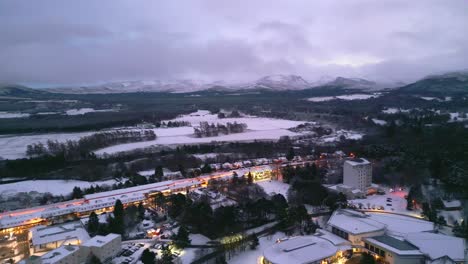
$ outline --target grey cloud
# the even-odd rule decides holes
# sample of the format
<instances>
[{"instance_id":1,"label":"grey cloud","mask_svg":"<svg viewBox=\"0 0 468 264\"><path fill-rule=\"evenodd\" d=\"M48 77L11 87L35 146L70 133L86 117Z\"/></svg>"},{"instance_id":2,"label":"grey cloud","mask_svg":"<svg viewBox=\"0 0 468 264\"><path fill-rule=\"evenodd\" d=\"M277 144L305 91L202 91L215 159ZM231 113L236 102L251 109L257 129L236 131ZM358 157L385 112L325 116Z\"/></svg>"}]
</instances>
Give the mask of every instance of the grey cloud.
<instances>
[{"instance_id":1,"label":"grey cloud","mask_svg":"<svg viewBox=\"0 0 468 264\"><path fill-rule=\"evenodd\" d=\"M364 77L380 80L396 80L409 81L434 72L467 68L468 46L466 2L462 0L445 1L429 0L387 0L377 1L359 0L345 1L333 0L311 1L305 0L279 1L258 0L254 1L203 0L184 2L143 0L139 1L107 0L99 1L65 1L61 0L23 1L0 1L0 82L11 82L31 84L77 84L119 80L199 77L212 80L224 79L244 81L275 73L298 74L312 80L323 75L338 75Z\"/></svg>"}]
</instances>

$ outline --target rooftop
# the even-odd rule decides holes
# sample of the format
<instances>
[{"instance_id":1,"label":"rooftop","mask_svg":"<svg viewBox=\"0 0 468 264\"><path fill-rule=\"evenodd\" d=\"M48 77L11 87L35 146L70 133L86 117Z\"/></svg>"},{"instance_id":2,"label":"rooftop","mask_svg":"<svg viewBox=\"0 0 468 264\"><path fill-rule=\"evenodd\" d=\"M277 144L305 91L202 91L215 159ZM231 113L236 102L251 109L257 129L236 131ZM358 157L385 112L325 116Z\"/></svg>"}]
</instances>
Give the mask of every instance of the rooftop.
<instances>
[{"instance_id":1,"label":"rooftop","mask_svg":"<svg viewBox=\"0 0 468 264\"><path fill-rule=\"evenodd\" d=\"M83 243L82 246L93 247L91 246L98 247L99 247L106 244L110 242L114 239L116 238L120 238L120 236L121 235L112 233L105 236L101 236L99 235L92 238Z\"/></svg>"},{"instance_id":2,"label":"rooftop","mask_svg":"<svg viewBox=\"0 0 468 264\"><path fill-rule=\"evenodd\" d=\"M344 162L347 163L351 165L351 166L364 165L370 164L371 163L367 160L363 158L352 158L354 159L349 159Z\"/></svg>"},{"instance_id":3,"label":"rooftop","mask_svg":"<svg viewBox=\"0 0 468 264\"><path fill-rule=\"evenodd\" d=\"M328 224L335 227L352 234L358 234L367 233L385 230L385 225L370 218L369 215L360 212L349 210L343 209L345 210L336 210L329 219Z\"/></svg>"},{"instance_id":4,"label":"rooftop","mask_svg":"<svg viewBox=\"0 0 468 264\"><path fill-rule=\"evenodd\" d=\"M69 255L79 250L79 246L65 245L67 246L62 246L47 253L41 257L42 261L43 264L56 263L60 260Z\"/></svg>"},{"instance_id":5,"label":"rooftop","mask_svg":"<svg viewBox=\"0 0 468 264\"><path fill-rule=\"evenodd\" d=\"M406 241L402 240L386 235L381 235L383 236L378 236L370 238L365 238L364 240L372 244L380 247L386 250L391 251L399 255L422 255L422 253L418 250L419 249Z\"/></svg>"},{"instance_id":6,"label":"rooftop","mask_svg":"<svg viewBox=\"0 0 468 264\"><path fill-rule=\"evenodd\" d=\"M80 222L73 222L60 225L49 226L45 226L41 225L31 228L30 231L32 234L32 245L39 245L59 241L69 240L76 239L82 242L87 240L90 238L87 232L84 228Z\"/></svg>"},{"instance_id":7,"label":"rooftop","mask_svg":"<svg viewBox=\"0 0 468 264\"><path fill-rule=\"evenodd\" d=\"M419 233L411 233L406 236L405 240L417 247L422 252L433 260L446 256L455 261L465 261L464 251L465 253L465 243L464 239L460 238L436 233L426 232L421 232Z\"/></svg>"},{"instance_id":8,"label":"rooftop","mask_svg":"<svg viewBox=\"0 0 468 264\"><path fill-rule=\"evenodd\" d=\"M264 257L273 263L303 264L322 260L335 255L338 250L339 249L329 241L325 239L315 236L299 236L287 239L275 244L264 251Z\"/></svg>"}]
</instances>

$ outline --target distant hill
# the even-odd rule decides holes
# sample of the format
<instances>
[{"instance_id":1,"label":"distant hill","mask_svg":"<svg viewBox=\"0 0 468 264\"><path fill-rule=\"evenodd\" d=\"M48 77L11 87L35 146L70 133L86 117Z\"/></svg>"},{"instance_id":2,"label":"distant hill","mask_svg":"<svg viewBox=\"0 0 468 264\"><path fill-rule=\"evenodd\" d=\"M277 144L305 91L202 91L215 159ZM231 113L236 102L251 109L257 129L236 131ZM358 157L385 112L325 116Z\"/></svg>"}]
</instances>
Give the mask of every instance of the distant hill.
<instances>
[{"instance_id":1,"label":"distant hill","mask_svg":"<svg viewBox=\"0 0 468 264\"><path fill-rule=\"evenodd\" d=\"M411 84L402 87L397 91L403 93L425 95L447 95L468 94L468 71L462 71L460 72L452 72L444 74L438 75L431 75Z\"/></svg>"},{"instance_id":2,"label":"distant hill","mask_svg":"<svg viewBox=\"0 0 468 264\"><path fill-rule=\"evenodd\" d=\"M28 97L47 94L47 92L41 90L29 88L24 86L12 84L0 84L0 96L9 97Z\"/></svg>"}]
</instances>

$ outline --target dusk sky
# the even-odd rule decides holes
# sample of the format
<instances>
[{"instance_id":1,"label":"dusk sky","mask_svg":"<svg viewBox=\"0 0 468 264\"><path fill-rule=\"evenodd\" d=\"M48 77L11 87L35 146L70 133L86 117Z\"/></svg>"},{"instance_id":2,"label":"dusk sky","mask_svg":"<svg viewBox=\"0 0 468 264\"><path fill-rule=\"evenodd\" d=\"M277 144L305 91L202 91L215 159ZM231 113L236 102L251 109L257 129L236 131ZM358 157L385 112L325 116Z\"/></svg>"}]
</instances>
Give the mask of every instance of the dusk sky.
<instances>
[{"instance_id":1,"label":"dusk sky","mask_svg":"<svg viewBox=\"0 0 468 264\"><path fill-rule=\"evenodd\" d=\"M123 80L146 80L191 78L206 80L247 81L271 74L298 74L311 82L323 76L361 77L379 81L412 81L432 73L468 69L468 2L464 0L350 0L294 1L248 0L138 1L85 1L44 0L38 1L4 0L0 2L0 82L31 84L40 86L86 84Z\"/></svg>"}]
</instances>

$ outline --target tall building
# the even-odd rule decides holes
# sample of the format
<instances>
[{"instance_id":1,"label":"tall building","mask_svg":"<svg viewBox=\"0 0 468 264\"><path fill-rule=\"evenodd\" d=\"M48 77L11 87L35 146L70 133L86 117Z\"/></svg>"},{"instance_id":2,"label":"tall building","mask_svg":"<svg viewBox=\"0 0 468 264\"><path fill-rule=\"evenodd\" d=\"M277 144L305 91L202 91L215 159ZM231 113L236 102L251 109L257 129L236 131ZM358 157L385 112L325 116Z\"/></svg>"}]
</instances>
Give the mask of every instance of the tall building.
<instances>
[{"instance_id":1,"label":"tall building","mask_svg":"<svg viewBox=\"0 0 468 264\"><path fill-rule=\"evenodd\" d=\"M372 167L371 163L367 160L362 158L356 158L352 159L344 161L343 172L343 184L360 190L366 192L368 187L370 187L372 183Z\"/></svg>"}]
</instances>

